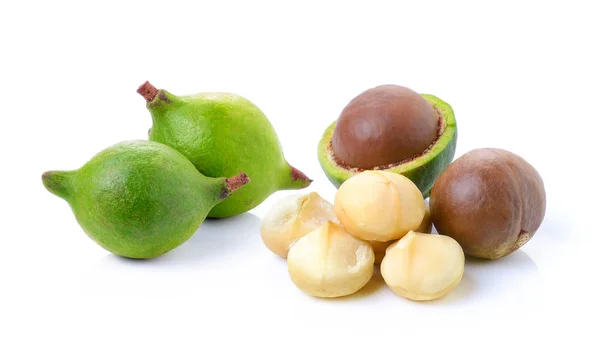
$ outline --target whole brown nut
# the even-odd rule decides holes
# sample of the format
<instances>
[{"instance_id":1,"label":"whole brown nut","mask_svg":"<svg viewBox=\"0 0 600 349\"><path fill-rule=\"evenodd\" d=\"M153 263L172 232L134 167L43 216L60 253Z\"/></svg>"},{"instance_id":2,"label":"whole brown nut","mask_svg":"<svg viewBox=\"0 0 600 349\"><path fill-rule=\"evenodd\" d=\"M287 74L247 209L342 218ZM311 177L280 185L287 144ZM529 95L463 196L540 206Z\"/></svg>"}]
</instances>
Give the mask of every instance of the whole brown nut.
<instances>
[{"instance_id":1,"label":"whole brown nut","mask_svg":"<svg viewBox=\"0 0 600 349\"><path fill-rule=\"evenodd\" d=\"M540 226L544 217L546 208L546 198L544 184L539 174L529 163L519 156L506 150L491 148L484 148L470 151L453 162L438 178L433 186L430 198L430 207L433 224L439 233L454 238L462 247L466 254L476 257L491 259L501 258L517 250L530 240Z\"/></svg>"},{"instance_id":2,"label":"whole brown nut","mask_svg":"<svg viewBox=\"0 0 600 349\"><path fill-rule=\"evenodd\" d=\"M420 154L424 151L437 139L439 118L433 106L418 93L408 88L395 85L382 85L367 90L351 100L341 113L339 117L333 133L331 146L336 157L347 165L364 169L396 163L410 158Z\"/></svg>"}]
</instances>

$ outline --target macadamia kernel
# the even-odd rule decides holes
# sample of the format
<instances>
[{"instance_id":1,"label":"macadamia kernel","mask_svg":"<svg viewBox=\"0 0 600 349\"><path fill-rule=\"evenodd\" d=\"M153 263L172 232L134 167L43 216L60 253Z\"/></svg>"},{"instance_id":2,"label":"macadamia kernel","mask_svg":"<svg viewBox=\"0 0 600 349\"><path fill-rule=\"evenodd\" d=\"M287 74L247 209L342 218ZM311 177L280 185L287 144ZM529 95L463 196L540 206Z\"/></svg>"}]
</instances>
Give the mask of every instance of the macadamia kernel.
<instances>
[{"instance_id":1,"label":"macadamia kernel","mask_svg":"<svg viewBox=\"0 0 600 349\"><path fill-rule=\"evenodd\" d=\"M426 207L423 196L417 186L405 176L387 171L363 171L347 180L341 185L336 194L334 204L335 213L344 227L353 235L363 240L384 242L399 239L412 230L418 229L425 215Z\"/></svg>"},{"instance_id":2,"label":"macadamia kernel","mask_svg":"<svg viewBox=\"0 0 600 349\"><path fill-rule=\"evenodd\" d=\"M261 239L268 249L286 259L290 246L303 236L316 229L328 221L339 222L334 212L333 205L329 202L325 200L316 192L311 192L307 194L291 195L283 198L276 202L263 218L260 229L261 235Z\"/></svg>"},{"instance_id":3,"label":"macadamia kernel","mask_svg":"<svg viewBox=\"0 0 600 349\"><path fill-rule=\"evenodd\" d=\"M424 234L411 231L397 242L388 247L380 266L381 274L385 282L396 294L409 299L421 301L437 299L445 295L453 289L460 283L464 271L465 257L461 246L453 239L447 236Z\"/></svg>"},{"instance_id":4,"label":"macadamia kernel","mask_svg":"<svg viewBox=\"0 0 600 349\"><path fill-rule=\"evenodd\" d=\"M317 297L339 297L353 294L362 288L372 278L374 266L374 254L371 245L349 234L341 225L329 221L317 229L298 240L289 251L287 261L289 274L294 284L302 291L309 295Z\"/></svg>"}]
</instances>

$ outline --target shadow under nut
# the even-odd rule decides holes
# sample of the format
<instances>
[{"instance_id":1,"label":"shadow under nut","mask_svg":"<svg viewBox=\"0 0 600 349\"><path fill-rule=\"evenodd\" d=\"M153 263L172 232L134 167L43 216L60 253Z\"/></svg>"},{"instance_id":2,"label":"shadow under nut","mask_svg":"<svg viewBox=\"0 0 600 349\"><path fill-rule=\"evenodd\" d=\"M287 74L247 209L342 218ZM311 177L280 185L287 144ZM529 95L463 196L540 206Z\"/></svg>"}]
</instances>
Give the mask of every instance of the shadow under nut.
<instances>
[{"instance_id":1,"label":"shadow under nut","mask_svg":"<svg viewBox=\"0 0 600 349\"><path fill-rule=\"evenodd\" d=\"M545 214L546 198L543 181L538 172L527 162L517 155L505 150L493 148L484 148L474 150L462 156L453 163L439 176L432 189L430 200L430 205L433 224L440 234L447 235L457 240L467 254L476 257L495 259L508 255L524 245L535 233L541 224Z\"/></svg>"},{"instance_id":2,"label":"shadow under nut","mask_svg":"<svg viewBox=\"0 0 600 349\"><path fill-rule=\"evenodd\" d=\"M334 130L331 143L332 149L337 158L347 165L359 168L371 168L398 162L419 155L425 150L436 140L438 133L438 116L432 105L420 95L414 91L407 88L395 85L383 85L368 90L353 98L344 109L339 117Z\"/></svg>"}]
</instances>

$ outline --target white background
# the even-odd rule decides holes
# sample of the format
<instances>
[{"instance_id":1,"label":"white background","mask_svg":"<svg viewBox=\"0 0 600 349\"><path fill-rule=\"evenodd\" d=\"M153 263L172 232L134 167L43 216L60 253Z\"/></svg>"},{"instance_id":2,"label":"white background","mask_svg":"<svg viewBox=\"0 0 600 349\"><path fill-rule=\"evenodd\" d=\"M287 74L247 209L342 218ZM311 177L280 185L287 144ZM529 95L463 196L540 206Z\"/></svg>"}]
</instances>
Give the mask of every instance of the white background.
<instances>
[{"instance_id":1,"label":"white background","mask_svg":"<svg viewBox=\"0 0 600 349\"><path fill-rule=\"evenodd\" d=\"M324 348L359 347L381 348L450 347L545 347L550 344L580 348L598 347L598 223L597 138L600 90L599 56L600 33L598 1L447 1L281 2L249 1L72 2L54 1L5 1L0 7L1 185L0 348L147 348L296 347ZM251 212L227 220L206 222L185 245L156 260L137 262L114 257L91 241L78 226L66 202L46 192L40 180L45 170L77 168L103 148L126 139L145 139L151 123L144 101L135 91L145 79L176 94L216 91L233 92L249 98L268 115L279 135L287 159L315 180L309 189L332 201L335 191L319 167L316 150L321 134L351 98L368 88L388 82L439 96L454 107L459 133L457 157L477 147L499 147L518 153L536 167L545 181L548 202L546 217L535 237L519 252L496 262L468 261L464 280L454 292L439 301L418 304L395 296L378 278L358 295L341 300L318 300L304 295L290 282L284 262L273 255L260 243L259 221L275 200L291 192L278 192Z\"/></svg>"}]
</instances>

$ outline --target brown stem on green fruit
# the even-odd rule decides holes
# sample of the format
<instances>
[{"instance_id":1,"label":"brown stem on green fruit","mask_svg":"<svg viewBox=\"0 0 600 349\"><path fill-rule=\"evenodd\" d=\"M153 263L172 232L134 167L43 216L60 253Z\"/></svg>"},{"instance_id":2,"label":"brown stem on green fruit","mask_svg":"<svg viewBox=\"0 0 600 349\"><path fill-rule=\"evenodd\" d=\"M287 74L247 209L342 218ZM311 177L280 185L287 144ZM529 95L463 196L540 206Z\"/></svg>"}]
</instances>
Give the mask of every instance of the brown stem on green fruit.
<instances>
[{"instance_id":1,"label":"brown stem on green fruit","mask_svg":"<svg viewBox=\"0 0 600 349\"><path fill-rule=\"evenodd\" d=\"M295 181L302 180L300 181L305 181L310 183L313 181L309 178L308 178L305 174L294 167L290 165L291 171L292 180Z\"/></svg>"},{"instance_id":2,"label":"brown stem on green fruit","mask_svg":"<svg viewBox=\"0 0 600 349\"><path fill-rule=\"evenodd\" d=\"M226 192L224 192L222 196L223 198L228 196L238 189L246 184L250 181L249 177L244 173L243 172L235 176L228 178L225 180L226 184Z\"/></svg>"},{"instance_id":3,"label":"brown stem on green fruit","mask_svg":"<svg viewBox=\"0 0 600 349\"><path fill-rule=\"evenodd\" d=\"M159 90L154 87L149 81L146 81L145 83L140 86L137 90L138 93L144 97L144 98L147 102L151 102L155 98L159 91Z\"/></svg>"}]
</instances>

